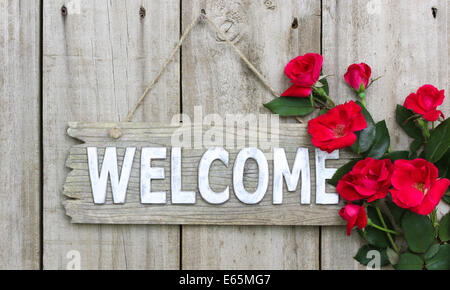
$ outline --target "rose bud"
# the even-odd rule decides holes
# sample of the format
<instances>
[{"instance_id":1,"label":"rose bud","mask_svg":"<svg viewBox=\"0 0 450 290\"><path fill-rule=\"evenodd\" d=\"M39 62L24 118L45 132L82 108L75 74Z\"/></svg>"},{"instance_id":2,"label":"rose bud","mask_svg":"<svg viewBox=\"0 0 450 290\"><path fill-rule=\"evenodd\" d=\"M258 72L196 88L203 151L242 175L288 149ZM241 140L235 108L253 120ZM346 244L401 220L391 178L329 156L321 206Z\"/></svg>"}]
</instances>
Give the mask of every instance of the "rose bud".
<instances>
[{"instance_id":1,"label":"rose bud","mask_svg":"<svg viewBox=\"0 0 450 290\"><path fill-rule=\"evenodd\" d=\"M348 67L347 71L344 76L345 79L349 86L353 88L355 91L360 92L364 92L368 85L371 74L371 67L364 63L359 63L361 64L353 64Z\"/></svg>"},{"instance_id":2,"label":"rose bud","mask_svg":"<svg viewBox=\"0 0 450 290\"><path fill-rule=\"evenodd\" d=\"M356 163L352 170L348 173L338 182L337 189L338 194L344 199L348 201L366 200L370 202L380 199L385 198L391 185L391 178L393 171L393 164L389 159L379 160L369 157Z\"/></svg>"},{"instance_id":3,"label":"rose bud","mask_svg":"<svg viewBox=\"0 0 450 290\"><path fill-rule=\"evenodd\" d=\"M361 230L367 226L367 215L364 206L360 206L349 203L343 208L339 211L339 215L345 220L347 221L347 235L349 236L351 235L351 231L355 225Z\"/></svg>"},{"instance_id":4,"label":"rose bud","mask_svg":"<svg viewBox=\"0 0 450 290\"><path fill-rule=\"evenodd\" d=\"M444 117L441 111L435 109L442 104L445 97L444 90L439 90L435 87L431 85L425 85L420 87L416 93L411 93L406 99L403 106L413 111L417 114L423 115L423 119L433 122L437 120L440 116Z\"/></svg>"},{"instance_id":5,"label":"rose bud","mask_svg":"<svg viewBox=\"0 0 450 290\"><path fill-rule=\"evenodd\" d=\"M312 136L312 141L313 145L329 153L333 152L335 150L351 146L355 142L357 138L354 132L362 130L366 128L367 124L362 112L361 107L353 101L334 107L326 113L308 122L308 131Z\"/></svg>"},{"instance_id":6,"label":"rose bud","mask_svg":"<svg viewBox=\"0 0 450 290\"><path fill-rule=\"evenodd\" d=\"M307 97L311 94L313 85L319 80L322 66L323 62L323 58L320 54L312 53L308 53L303 56L299 56L295 58L288 63L285 68L285 74L290 78L293 85L284 92L281 96L290 97Z\"/></svg>"},{"instance_id":7,"label":"rose bud","mask_svg":"<svg viewBox=\"0 0 450 290\"><path fill-rule=\"evenodd\" d=\"M397 160L394 164L394 171L391 180L393 187L390 191L393 202L397 204L399 207L408 209L418 214L427 215L431 213L440 201L450 184L449 180L445 178L438 179L438 170L435 165L423 159L417 159L413 160Z\"/></svg>"}]
</instances>

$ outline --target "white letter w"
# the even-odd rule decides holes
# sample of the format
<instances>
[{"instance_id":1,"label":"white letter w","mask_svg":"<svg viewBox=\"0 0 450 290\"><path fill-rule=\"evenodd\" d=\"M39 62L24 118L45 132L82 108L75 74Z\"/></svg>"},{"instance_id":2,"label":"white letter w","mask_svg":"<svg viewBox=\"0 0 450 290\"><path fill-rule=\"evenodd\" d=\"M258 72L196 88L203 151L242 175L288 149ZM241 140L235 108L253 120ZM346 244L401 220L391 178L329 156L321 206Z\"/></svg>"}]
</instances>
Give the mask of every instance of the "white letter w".
<instances>
[{"instance_id":1,"label":"white letter w","mask_svg":"<svg viewBox=\"0 0 450 290\"><path fill-rule=\"evenodd\" d=\"M98 155L96 147L87 147L88 158L89 176L90 176L92 192L95 205L96 204L104 204L106 199L106 194L108 175L110 176L113 199L113 203L117 204L125 202L127 188L131 172L131 170L136 148L126 148L126 152L124 158L121 172L120 181L118 176L117 153L115 147L107 147L105 150L100 176L98 174Z\"/></svg>"}]
</instances>

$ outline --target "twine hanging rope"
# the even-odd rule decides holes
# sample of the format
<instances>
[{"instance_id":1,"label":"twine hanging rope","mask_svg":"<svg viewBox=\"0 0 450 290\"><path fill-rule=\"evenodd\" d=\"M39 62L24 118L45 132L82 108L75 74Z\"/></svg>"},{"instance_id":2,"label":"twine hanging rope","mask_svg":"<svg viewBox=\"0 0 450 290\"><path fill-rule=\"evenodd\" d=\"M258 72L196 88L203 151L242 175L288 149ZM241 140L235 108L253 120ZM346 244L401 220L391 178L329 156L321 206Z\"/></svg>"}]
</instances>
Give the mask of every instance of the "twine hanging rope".
<instances>
[{"instance_id":1,"label":"twine hanging rope","mask_svg":"<svg viewBox=\"0 0 450 290\"><path fill-rule=\"evenodd\" d=\"M226 35L208 15L202 10L201 14L191 22L181 37L179 41L160 70L152 81L137 101L136 103L126 116L124 122L130 122L132 118L136 111L142 103L147 95L156 84L167 67L174 59L176 54L182 45L183 42L186 38L195 25L201 20L206 19L207 21L217 32L232 48L250 69L258 78L272 94L276 97L280 97L280 94L276 92L274 88L270 86L270 85L264 77L254 66L247 58L229 39ZM110 129L109 134L111 138L117 139L122 136L122 130L117 127Z\"/></svg>"}]
</instances>

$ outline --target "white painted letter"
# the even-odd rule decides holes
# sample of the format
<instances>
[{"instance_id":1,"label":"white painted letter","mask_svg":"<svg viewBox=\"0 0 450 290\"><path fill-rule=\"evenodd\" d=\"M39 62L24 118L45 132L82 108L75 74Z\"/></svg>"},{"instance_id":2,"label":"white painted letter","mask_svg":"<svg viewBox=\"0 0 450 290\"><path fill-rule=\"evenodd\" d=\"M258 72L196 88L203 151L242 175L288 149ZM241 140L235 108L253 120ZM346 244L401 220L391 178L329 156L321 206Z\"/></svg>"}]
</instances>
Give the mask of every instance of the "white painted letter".
<instances>
[{"instance_id":1,"label":"white painted letter","mask_svg":"<svg viewBox=\"0 0 450 290\"><path fill-rule=\"evenodd\" d=\"M233 170L233 182L234 190L235 194L240 201L246 204L256 204L260 202L263 198L267 190L269 181L269 172L267 160L265 156L262 151L256 148L243 148L238 154L236 158ZM258 183L258 187L254 193L249 193L245 188L243 183L245 162L250 158L253 159L257 162L259 171Z\"/></svg>"},{"instance_id":2,"label":"white painted letter","mask_svg":"<svg viewBox=\"0 0 450 290\"><path fill-rule=\"evenodd\" d=\"M95 204L104 204L106 199L106 195L108 176L110 176L113 199L113 203L117 204L125 202L127 188L133 161L136 148L126 148L124 159L121 172L120 181L118 176L117 153L115 147L107 147L105 150L100 176L98 174L98 153L96 147L87 147L89 172L93 197Z\"/></svg>"},{"instance_id":3,"label":"white painted letter","mask_svg":"<svg viewBox=\"0 0 450 290\"><path fill-rule=\"evenodd\" d=\"M284 148L274 148L274 169L273 192L273 204L281 204L283 199L283 176L286 181L287 189L292 192L296 190L301 171L302 176L301 187L301 204L309 204L310 202L311 191L310 178L310 174L309 153L307 148L298 148L294 162L292 172L290 171Z\"/></svg>"},{"instance_id":4,"label":"white painted letter","mask_svg":"<svg viewBox=\"0 0 450 290\"><path fill-rule=\"evenodd\" d=\"M182 187L181 182L182 184L181 163L181 147L173 147L171 155L171 190L172 204L195 204L196 200L196 193L193 191L182 191Z\"/></svg>"},{"instance_id":5,"label":"white painted letter","mask_svg":"<svg viewBox=\"0 0 450 290\"><path fill-rule=\"evenodd\" d=\"M225 149L218 147L214 147L207 150L202 157L200 161L198 172L198 184L200 193L204 200L211 204L221 204L225 202L229 199L229 186L227 186L225 190L221 192L214 192L211 188L209 182L209 174L210 168L212 164L215 160L221 160L228 168L229 153Z\"/></svg>"},{"instance_id":6,"label":"white painted letter","mask_svg":"<svg viewBox=\"0 0 450 290\"><path fill-rule=\"evenodd\" d=\"M164 179L165 175L164 168L151 168L151 159L166 159L166 148L144 147L141 151L141 174L140 178L141 198L141 203L146 204L166 204L166 192L151 192L151 179Z\"/></svg>"},{"instance_id":7,"label":"white painted letter","mask_svg":"<svg viewBox=\"0 0 450 290\"><path fill-rule=\"evenodd\" d=\"M331 179L337 169L333 168L325 168L325 159L339 159L339 151L337 150L329 154L326 152L316 148L315 153L316 175L316 204L338 204L339 200L339 197L337 193L327 193L325 189L326 189L326 179Z\"/></svg>"}]
</instances>

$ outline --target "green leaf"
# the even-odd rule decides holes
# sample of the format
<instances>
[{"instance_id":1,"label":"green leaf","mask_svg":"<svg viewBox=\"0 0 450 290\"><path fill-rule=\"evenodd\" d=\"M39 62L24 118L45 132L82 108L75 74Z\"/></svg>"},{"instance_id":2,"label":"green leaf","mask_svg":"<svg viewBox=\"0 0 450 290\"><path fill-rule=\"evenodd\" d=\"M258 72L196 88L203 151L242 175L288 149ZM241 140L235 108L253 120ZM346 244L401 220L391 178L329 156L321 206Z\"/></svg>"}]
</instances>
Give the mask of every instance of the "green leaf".
<instances>
[{"instance_id":1,"label":"green leaf","mask_svg":"<svg viewBox=\"0 0 450 290\"><path fill-rule=\"evenodd\" d=\"M390 242L385 232L377 229L373 227L366 227L364 231L364 236L368 243L379 248L387 248L390 244ZM372 221L374 223L380 226L382 226L382 224L374 207L368 207L367 212L368 216ZM386 216L383 216L383 217L389 228L393 228Z\"/></svg>"},{"instance_id":2,"label":"green leaf","mask_svg":"<svg viewBox=\"0 0 450 290\"><path fill-rule=\"evenodd\" d=\"M415 254L407 252L406 252L402 254L401 253L399 260L399 261L394 267L395 269L400 270L422 270L423 268L423 261L421 257Z\"/></svg>"},{"instance_id":3,"label":"green leaf","mask_svg":"<svg viewBox=\"0 0 450 290\"><path fill-rule=\"evenodd\" d=\"M423 253L430 247L434 240L434 228L428 216L419 215L409 211L404 214L402 219L401 224L407 242L410 250L416 253Z\"/></svg>"},{"instance_id":4,"label":"green leaf","mask_svg":"<svg viewBox=\"0 0 450 290\"><path fill-rule=\"evenodd\" d=\"M392 249L393 248L388 247L386 250L386 254L388 258L390 263L393 265L397 264L399 260L399 254Z\"/></svg>"},{"instance_id":5,"label":"green leaf","mask_svg":"<svg viewBox=\"0 0 450 290\"><path fill-rule=\"evenodd\" d=\"M362 108L362 114L363 114L367 124L367 126L364 130L360 131L357 135L358 137L356 142L354 143L358 142L358 154L367 152L371 147L375 140L376 134L376 129L374 121L372 117L365 107L358 101L359 102L355 102Z\"/></svg>"},{"instance_id":6,"label":"green leaf","mask_svg":"<svg viewBox=\"0 0 450 290\"><path fill-rule=\"evenodd\" d=\"M326 78L326 77L319 79L319 83L323 84L322 85L321 89L323 89L326 94L329 95L329 87L328 82ZM313 90L313 97L316 98L317 98L322 101L325 102L327 101L325 97L321 95L317 92Z\"/></svg>"},{"instance_id":7,"label":"green leaf","mask_svg":"<svg viewBox=\"0 0 450 290\"><path fill-rule=\"evenodd\" d=\"M389 159L393 162L397 161L395 160L405 159L409 159L409 152L407 151L394 151L384 155L383 158L385 159Z\"/></svg>"},{"instance_id":8,"label":"green leaf","mask_svg":"<svg viewBox=\"0 0 450 290\"><path fill-rule=\"evenodd\" d=\"M447 194L450 192L447 192L446 195L444 195L442 199L442 200L448 204L450 204L450 196L448 195Z\"/></svg>"},{"instance_id":9,"label":"green leaf","mask_svg":"<svg viewBox=\"0 0 450 290\"><path fill-rule=\"evenodd\" d=\"M324 108L319 111L319 115L322 115L328 112L329 110L325 108Z\"/></svg>"},{"instance_id":10,"label":"green leaf","mask_svg":"<svg viewBox=\"0 0 450 290\"><path fill-rule=\"evenodd\" d=\"M447 151L441 159L437 162L435 164L439 171L439 176L443 178L447 178L450 179L450 150L447 150Z\"/></svg>"},{"instance_id":11,"label":"green leaf","mask_svg":"<svg viewBox=\"0 0 450 290\"><path fill-rule=\"evenodd\" d=\"M437 244L434 244L425 252L424 257L425 261L430 260L438 253L440 244L439 243L435 243Z\"/></svg>"},{"instance_id":12,"label":"green leaf","mask_svg":"<svg viewBox=\"0 0 450 290\"><path fill-rule=\"evenodd\" d=\"M362 159L357 159L349 162L342 166L338 169L337 170L331 179L327 181L327 183L336 187L338 183L343 177L345 174L349 173L357 162L361 160Z\"/></svg>"},{"instance_id":13,"label":"green leaf","mask_svg":"<svg viewBox=\"0 0 450 290\"><path fill-rule=\"evenodd\" d=\"M380 254L380 266L385 266L389 264L390 264L388 257L386 253L386 249L380 249L376 247L369 245L363 245L358 251L354 258L356 260L361 264L366 266L371 261L375 258L368 252L373 251L378 251Z\"/></svg>"},{"instance_id":14,"label":"green leaf","mask_svg":"<svg viewBox=\"0 0 450 290\"><path fill-rule=\"evenodd\" d=\"M356 142L350 147L355 153L359 154L367 152L371 147L375 140L376 134L376 129L374 121L370 114L364 106L358 101L356 103L360 106L362 110L362 114L363 114L367 124L367 127L363 130L355 133L357 137Z\"/></svg>"},{"instance_id":15,"label":"green leaf","mask_svg":"<svg viewBox=\"0 0 450 290\"><path fill-rule=\"evenodd\" d=\"M407 211L408 210L399 207L393 202L389 200L386 200L386 204L391 214L394 219L394 222L399 226L400 226L402 217Z\"/></svg>"},{"instance_id":16,"label":"green leaf","mask_svg":"<svg viewBox=\"0 0 450 290\"><path fill-rule=\"evenodd\" d=\"M368 157L373 157L371 158L377 159L381 158L388 150L390 145L390 137L388 129L386 125L386 122L384 120L379 122L375 125L376 136L375 134L375 139L371 148L368 154Z\"/></svg>"},{"instance_id":17,"label":"green leaf","mask_svg":"<svg viewBox=\"0 0 450 290\"><path fill-rule=\"evenodd\" d=\"M429 270L450 270L450 244L445 244L443 245L439 245L439 249L437 253L433 255L431 259L426 260L426 268Z\"/></svg>"},{"instance_id":18,"label":"green leaf","mask_svg":"<svg viewBox=\"0 0 450 290\"><path fill-rule=\"evenodd\" d=\"M414 158L416 155L417 157L417 152L423 144L423 140L419 139L415 139L410 145L410 156Z\"/></svg>"},{"instance_id":19,"label":"green leaf","mask_svg":"<svg viewBox=\"0 0 450 290\"><path fill-rule=\"evenodd\" d=\"M439 237L441 241L445 242L450 241L450 212L449 212L440 220L439 225Z\"/></svg>"},{"instance_id":20,"label":"green leaf","mask_svg":"<svg viewBox=\"0 0 450 290\"><path fill-rule=\"evenodd\" d=\"M313 106L308 98L284 97L280 97L275 99L268 103L264 104L265 107L272 111L272 112L281 116L304 116L314 111L314 106Z\"/></svg>"},{"instance_id":21,"label":"green leaf","mask_svg":"<svg viewBox=\"0 0 450 290\"><path fill-rule=\"evenodd\" d=\"M425 148L425 156L428 161L433 163L440 160L444 155L450 147L450 118L443 122L432 131L431 134L430 140L426 143Z\"/></svg>"},{"instance_id":22,"label":"green leaf","mask_svg":"<svg viewBox=\"0 0 450 290\"><path fill-rule=\"evenodd\" d=\"M417 127L413 119L412 118L414 114L414 112L400 105L397 105L396 112L396 118L397 122L402 129L411 137L415 139L418 139L423 140L423 135L421 129Z\"/></svg>"}]
</instances>

